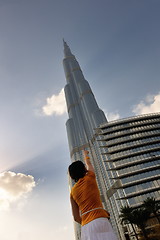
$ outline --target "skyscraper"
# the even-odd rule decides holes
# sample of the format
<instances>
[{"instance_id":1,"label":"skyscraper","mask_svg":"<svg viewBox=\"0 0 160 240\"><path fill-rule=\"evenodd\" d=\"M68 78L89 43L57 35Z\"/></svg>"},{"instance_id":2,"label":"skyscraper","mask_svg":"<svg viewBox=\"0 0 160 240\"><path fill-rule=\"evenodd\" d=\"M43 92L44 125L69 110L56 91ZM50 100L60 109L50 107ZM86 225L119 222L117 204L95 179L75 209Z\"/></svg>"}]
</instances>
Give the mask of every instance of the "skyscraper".
<instances>
[{"instance_id":1,"label":"skyscraper","mask_svg":"<svg viewBox=\"0 0 160 240\"><path fill-rule=\"evenodd\" d=\"M73 162L77 160L82 160L83 162L82 149L89 150L90 154L91 161L95 169L98 184L101 195L101 197L104 207L111 212L111 208L107 205L107 198L106 191L107 187L106 174L104 166L103 158L106 158L101 154L101 150L99 147L99 143L96 139L96 135L95 130L101 124L108 123L104 113L98 106L92 91L88 83L85 79L79 64L65 41L64 42L64 58L63 62L66 79L67 83L65 87L65 95L66 99L69 118L66 124L71 160ZM114 222L114 217L112 223L114 229L118 235L119 230ZM77 239L80 239L79 232L79 228L77 225L75 230Z\"/></svg>"},{"instance_id":2,"label":"skyscraper","mask_svg":"<svg viewBox=\"0 0 160 240\"><path fill-rule=\"evenodd\" d=\"M117 235L119 240L125 240L125 232L134 238L133 228L131 226L127 227L122 227L119 217L121 207L127 205L134 207L141 205L143 201L149 196L153 196L156 200L160 200L160 113L144 115L122 119L116 121L108 122L102 110L98 106L91 89L84 77L81 69L75 57L71 52L65 41L64 44L64 58L63 62L67 83L65 87L65 93L69 118L66 124L70 151L71 161L83 160L82 151L84 148L90 152L91 160L96 172L98 186L101 194L101 198L104 206L111 214L111 221L113 228ZM77 223L75 226L76 240L80 239L80 227ZM69 184L72 186L72 182Z\"/></svg>"}]
</instances>

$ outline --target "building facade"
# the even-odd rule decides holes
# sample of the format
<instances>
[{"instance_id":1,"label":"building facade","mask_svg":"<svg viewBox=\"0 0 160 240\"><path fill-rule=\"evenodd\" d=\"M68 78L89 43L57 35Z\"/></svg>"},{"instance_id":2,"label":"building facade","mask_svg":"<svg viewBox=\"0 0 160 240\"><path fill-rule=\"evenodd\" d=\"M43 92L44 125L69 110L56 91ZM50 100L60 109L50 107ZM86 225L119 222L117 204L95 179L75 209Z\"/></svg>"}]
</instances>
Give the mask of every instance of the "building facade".
<instances>
[{"instance_id":1,"label":"building facade","mask_svg":"<svg viewBox=\"0 0 160 240\"><path fill-rule=\"evenodd\" d=\"M134 208L140 206L147 197L154 197L158 201L160 201L160 113L156 113L154 114L150 114L137 116L119 120L103 124L96 130L99 135L97 140L101 142L102 154L107 155L107 160L104 161L107 177L110 182L110 186L107 192L107 197L112 202L116 201L119 207L127 205ZM131 226L124 228L126 235L133 236L135 235ZM115 212L117 220L119 213ZM116 225L119 225L118 220Z\"/></svg>"},{"instance_id":2,"label":"building facade","mask_svg":"<svg viewBox=\"0 0 160 240\"><path fill-rule=\"evenodd\" d=\"M63 63L65 75L67 83L65 87L65 94L67 105L69 119L67 120L66 124L71 160L73 162L79 160L83 161L82 151L84 148L90 152L90 157L96 173L98 186L100 191L102 201L104 206L111 214L111 224L119 240L125 240L124 232L127 230L122 227L119 217L120 208L126 204L126 203L132 205L140 204L140 198L142 201L142 195L152 193L157 198L159 193L158 182L159 169L158 165L160 153L160 145L158 141L160 140L160 128L158 130L158 123L160 127L160 115L152 119L152 114L148 120L136 121L137 117L130 118L129 124L126 119L112 122L108 122L103 111L99 108L89 84L84 77L82 71L78 62L65 41L64 42L64 58ZM75 223L75 235L77 240L80 240L80 225ZM153 151L147 152L147 149L152 148L155 143L157 151ZM151 128L150 138L147 138L145 134L149 133L149 128ZM145 129L139 132L139 140L138 137L138 129ZM151 179L149 186L147 180L147 179ZM132 231L132 229L127 229L128 233ZM133 184L137 176L136 184ZM71 187L74 183L70 182ZM139 191L140 195L136 195ZM151 185L151 190L148 189ZM133 139L133 141L129 140L127 139ZM154 121L156 118L157 122ZM155 132L155 137L153 136Z\"/></svg>"}]
</instances>

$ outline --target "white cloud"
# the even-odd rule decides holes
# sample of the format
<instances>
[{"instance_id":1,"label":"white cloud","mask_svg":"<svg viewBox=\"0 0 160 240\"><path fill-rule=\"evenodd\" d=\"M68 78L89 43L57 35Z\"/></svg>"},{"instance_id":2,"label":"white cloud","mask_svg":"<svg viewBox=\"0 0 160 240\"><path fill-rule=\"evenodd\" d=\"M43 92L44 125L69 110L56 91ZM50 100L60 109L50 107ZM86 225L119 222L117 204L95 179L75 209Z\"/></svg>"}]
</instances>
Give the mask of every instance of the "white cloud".
<instances>
[{"instance_id":1,"label":"white cloud","mask_svg":"<svg viewBox=\"0 0 160 240\"><path fill-rule=\"evenodd\" d=\"M160 92L156 95L148 95L144 101L143 99L140 103L133 107L133 108L132 112L136 114L136 115L143 114L158 112L160 112Z\"/></svg>"},{"instance_id":2,"label":"white cloud","mask_svg":"<svg viewBox=\"0 0 160 240\"><path fill-rule=\"evenodd\" d=\"M108 121L112 121L120 119L120 116L118 112L112 112L108 113L104 111L105 114Z\"/></svg>"},{"instance_id":3,"label":"white cloud","mask_svg":"<svg viewBox=\"0 0 160 240\"><path fill-rule=\"evenodd\" d=\"M35 187L35 184L34 177L30 175L26 175L21 173L16 173L9 171L5 171L7 172L0 173L0 209L3 210L8 210L12 203L19 201L20 199L28 193L32 191L33 187Z\"/></svg>"},{"instance_id":4,"label":"white cloud","mask_svg":"<svg viewBox=\"0 0 160 240\"><path fill-rule=\"evenodd\" d=\"M53 95L49 98L46 99L47 103L46 105L42 107L43 114L48 115L46 116L50 116L55 114L56 115L61 115L65 113L67 111L66 106L65 98L64 93L64 89L62 89L59 93L58 95Z\"/></svg>"}]
</instances>

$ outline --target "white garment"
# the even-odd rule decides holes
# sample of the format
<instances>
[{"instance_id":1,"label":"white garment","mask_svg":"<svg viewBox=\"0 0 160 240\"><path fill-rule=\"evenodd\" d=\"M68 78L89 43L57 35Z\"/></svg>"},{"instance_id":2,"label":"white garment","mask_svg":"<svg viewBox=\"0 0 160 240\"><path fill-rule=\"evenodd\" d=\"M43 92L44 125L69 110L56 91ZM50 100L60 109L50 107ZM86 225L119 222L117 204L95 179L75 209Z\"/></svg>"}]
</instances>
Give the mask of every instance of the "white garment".
<instances>
[{"instance_id":1,"label":"white garment","mask_svg":"<svg viewBox=\"0 0 160 240\"><path fill-rule=\"evenodd\" d=\"M81 232L81 240L117 240L117 238L113 231L112 227L110 223L107 218L98 218L94 220L83 226L82 225Z\"/></svg>"}]
</instances>

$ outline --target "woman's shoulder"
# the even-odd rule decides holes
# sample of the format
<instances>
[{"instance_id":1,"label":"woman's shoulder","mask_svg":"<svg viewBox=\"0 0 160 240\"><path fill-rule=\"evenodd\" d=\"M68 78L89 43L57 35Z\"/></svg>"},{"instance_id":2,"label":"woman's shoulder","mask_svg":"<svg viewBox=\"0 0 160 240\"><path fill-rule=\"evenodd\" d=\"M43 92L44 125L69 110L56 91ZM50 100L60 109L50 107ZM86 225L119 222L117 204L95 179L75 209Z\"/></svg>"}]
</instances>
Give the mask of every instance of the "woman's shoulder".
<instances>
[{"instance_id":1,"label":"woman's shoulder","mask_svg":"<svg viewBox=\"0 0 160 240\"><path fill-rule=\"evenodd\" d=\"M88 171L86 175L90 177L95 177L95 173L92 171Z\"/></svg>"}]
</instances>

